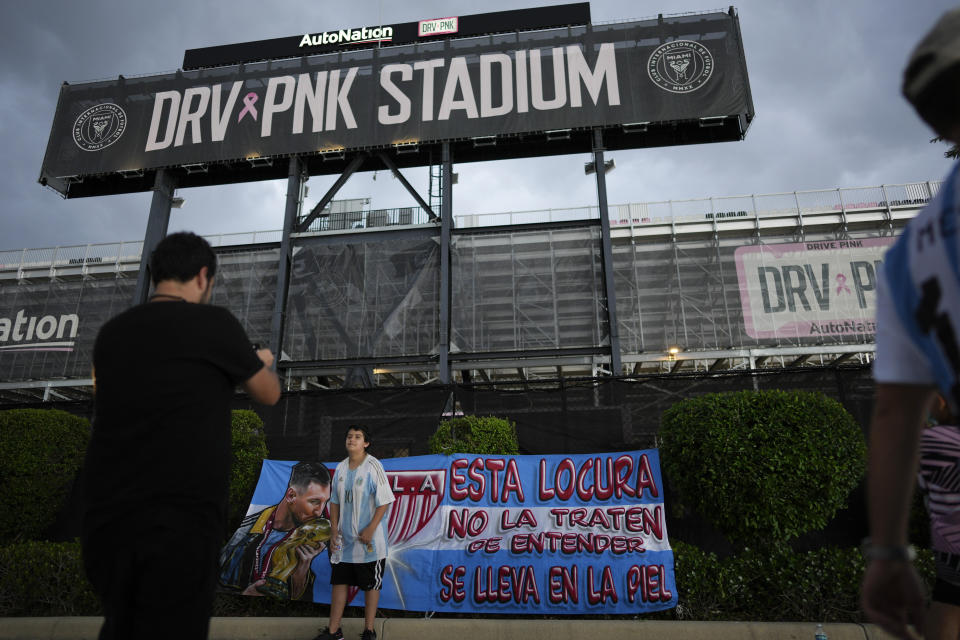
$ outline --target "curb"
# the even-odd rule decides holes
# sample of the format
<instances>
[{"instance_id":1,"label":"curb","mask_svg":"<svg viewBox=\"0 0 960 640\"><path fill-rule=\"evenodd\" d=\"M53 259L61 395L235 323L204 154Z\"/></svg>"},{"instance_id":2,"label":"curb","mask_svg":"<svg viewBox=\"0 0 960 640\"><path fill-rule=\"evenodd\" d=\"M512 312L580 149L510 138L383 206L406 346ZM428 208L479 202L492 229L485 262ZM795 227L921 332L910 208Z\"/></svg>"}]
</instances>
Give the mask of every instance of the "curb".
<instances>
[{"instance_id":1,"label":"curb","mask_svg":"<svg viewBox=\"0 0 960 640\"><path fill-rule=\"evenodd\" d=\"M458 640L578 640L587 637L629 638L641 636L669 640L811 640L816 624L809 622L784 623L764 622L704 622L615 620L413 619L377 619L376 626L378 640L446 640L452 637ZM326 623L326 618L302 617L220 617L211 619L210 640L311 640ZM98 617L47 617L43 618L3 618L0 624L0 640L96 640L102 619ZM875 626L850 623L828 623L823 626L830 640L890 640L890 636ZM362 630L362 619L355 618L342 621L345 638L356 638Z\"/></svg>"}]
</instances>

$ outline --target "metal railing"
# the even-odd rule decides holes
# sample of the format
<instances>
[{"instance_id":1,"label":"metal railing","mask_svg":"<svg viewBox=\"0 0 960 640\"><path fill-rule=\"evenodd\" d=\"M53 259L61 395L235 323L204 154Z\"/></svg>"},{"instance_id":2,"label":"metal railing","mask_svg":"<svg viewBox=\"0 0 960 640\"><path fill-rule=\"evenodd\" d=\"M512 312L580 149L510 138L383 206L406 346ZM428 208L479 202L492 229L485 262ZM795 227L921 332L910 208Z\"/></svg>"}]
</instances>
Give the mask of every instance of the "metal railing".
<instances>
[{"instance_id":1,"label":"metal railing","mask_svg":"<svg viewBox=\"0 0 960 640\"><path fill-rule=\"evenodd\" d=\"M941 181L885 185L873 187L845 188L695 199L608 205L611 226L652 224L737 217L770 217L793 216L821 212L838 212L862 209L891 209L901 207L915 208L928 202L939 190ZM579 208L531 210L527 211L455 214L457 228L464 228L565 221L599 219L599 207L595 205Z\"/></svg>"},{"instance_id":2,"label":"metal railing","mask_svg":"<svg viewBox=\"0 0 960 640\"><path fill-rule=\"evenodd\" d=\"M266 231L242 232L225 234L209 235L202 236L208 241L212 247L218 247L274 243L278 243L282 241L283 230L270 230Z\"/></svg>"},{"instance_id":3,"label":"metal railing","mask_svg":"<svg viewBox=\"0 0 960 640\"><path fill-rule=\"evenodd\" d=\"M335 211L322 214L312 222L306 232L311 233L333 231L349 231L349 230L425 224L430 222L429 216L425 210L418 206L386 209L364 209L352 211ZM306 214L300 217L300 223L306 218Z\"/></svg>"},{"instance_id":4,"label":"metal railing","mask_svg":"<svg viewBox=\"0 0 960 640\"><path fill-rule=\"evenodd\" d=\"M125 242L93 244L0 251L0 271L16 271L52 267L81 267L95 265L112 265L116 267L123 263L139 262L143 244L142 240Z\"/></svg>"},{"instance_id":5,"label":"metal railing","mask_svg":"<svg viewBox=\"0 0 960 640\"><path fill-rule=\"evenodd\" d=\"M941 180L870 187L833 189L609 205L610 226L637 225L744 217L781 217L827 212L844 212L873 209L889 210L922 206L938 193ZM20 271L24 269L60 268L139 263L143 241L122 242L8 250L0 250L0 272ZM318 218L310 227L309 232L345 231L396 226L434 224L420 206L332 213ZM599 219L599 206L592 206L484 213L455 214L456 228L467 228L560 222ZM220 247L281 242L282 230L204 235L213 247Z\"/></svg>"}]
</instances>

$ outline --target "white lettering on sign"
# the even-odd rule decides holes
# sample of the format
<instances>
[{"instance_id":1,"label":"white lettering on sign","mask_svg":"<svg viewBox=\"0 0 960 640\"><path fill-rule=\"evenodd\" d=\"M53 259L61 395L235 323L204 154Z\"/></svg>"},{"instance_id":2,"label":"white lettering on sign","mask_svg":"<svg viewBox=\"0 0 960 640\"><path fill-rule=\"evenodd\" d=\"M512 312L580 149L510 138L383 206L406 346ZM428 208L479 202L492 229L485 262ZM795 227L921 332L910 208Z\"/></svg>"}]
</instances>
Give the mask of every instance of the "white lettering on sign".
<instances>
[{"instance_id":1,"label":"white lettering on sign","mask_svg":"<svg viewBox=\"0 0 960 640\"><path fill-rule=\"evenodd\" d=\"M458 32L458 17L448 17L439 19L425 20L418 22L418 37L434 36L438 35L449 34Z\"/></svg>"},{"instance_id":2,"label":"white lettering on sign","mask_svg":"<svg viewBox=\"0 0 960 640\"><path fill-rule=\"evenodd\" d=\"M238 116L234 116L243 81L234 82L225 103L221 108L221 86L188 88L182 95L176 90L155 93L153 112L145 148L147 152L203 142L203 126L210 126L210 140L216 142L223 141L229 127L236 127L243 119L245 110L251 109L250 120L260 119L260 137L270 137L273 132L273 120L279 114L293 110L292 133L299 134L304 131L305 114L311 114L311 132L334 131L341 119L345 128L354 129L358 127L349 99L349 92L358 71L357 66L343 70L339 69L295 76L279 76L268 79L262 106L258 112L255 105L260 96L249 93Z\"/></svg>"},{"instance_id":3,"label":"white lettering on sign","mask_svg":"<svg viewBox=\"0 0 960 640\"><path fill-rule=\"evenodd\" d=\"M740 247L734 252L746 332L750 337L760 339L780 337L814 337L828 335L874 334L877 277L885 250L894 242L894 238L869 238Z\"/></svg>"},{"instance_id":4,"label":"white lettering on sign","mask_svg":"<svg viewBox=\"0 0 960 640\"><path fill-rule=\"evenodd\" d=\"M470 119L491 118L538 111L594 107L604 99L608 106L621 105L614 43L602 43L597 49L592 66L579 45L468 56L458 56L383 65L378 78L353 67L263 78L257 84L241 81L156 92L144 150L148 152L209 142L223 142L234 130L243 129L245 134L269 138L282 129L281 135L304 135L358 128L351 90L356 84L379 81L376 125L401 125L413 119L420 122L445 121L458 117Z\"/></svg>"},{"instance_id":5,"label":"white lettering on sign","mask_svg":"<svg viewBox=\"0 0 960 640\"><path fill-rule=\"evenodd\" d=\"M410 118L410 100L402 85L420 86L422 93L420 121L448 120L453 112L462 110L468 119L500 116L515 111L519 113L527 112L530 106L541 111L570 107L583 107L582 89L586 88L593 105L597 104L605 87L608 105L615 106L620 104L614 44L606 42L600 46L595 65L591 69L579 46L556 47L551 50L553 77L549 87L545 87L542 57L540 50L516 51L512 59L506 54L480 55L480 87L474 87L467 72L467 58L436 59L406 64L392 64L383 66L380 76L381 86L397 104L379 106L378 121L382 124L401 124ZM434 108L434 86L441 83L443 88L439 109ZM499 67L500 85L494 86L493 66Z\"/></svg>"},{"instance_id":6,"label":"white lettering on sign","mask_svg":"<svg viewBox=\"0 0 960 640\"><path fill-rule=\"evenodd\" d=\"M392 41L393 33L393 28L389 26L382 27L364 27L360 29L350 29L312 34L305 34L301 39L299 47L317 46L325 44L360 44L364 43Z\"/></svg>"},{"instance_id":7,"label":"white lettering on sign","mask_svg":"<svg viewBox=\"0 0 960 640\"><path fill-rule=\"evenodd\" d=\"M78 332L79 318L77 314L64 314L57 317L50 315L40 317L34 316L27 316L24 309L20 309L14 318L0 317L0 353L11 351L72 351L75 343L72 339L77 337ZM51 341L54 337L58 341Z\"/></svg>"}]
</instances>

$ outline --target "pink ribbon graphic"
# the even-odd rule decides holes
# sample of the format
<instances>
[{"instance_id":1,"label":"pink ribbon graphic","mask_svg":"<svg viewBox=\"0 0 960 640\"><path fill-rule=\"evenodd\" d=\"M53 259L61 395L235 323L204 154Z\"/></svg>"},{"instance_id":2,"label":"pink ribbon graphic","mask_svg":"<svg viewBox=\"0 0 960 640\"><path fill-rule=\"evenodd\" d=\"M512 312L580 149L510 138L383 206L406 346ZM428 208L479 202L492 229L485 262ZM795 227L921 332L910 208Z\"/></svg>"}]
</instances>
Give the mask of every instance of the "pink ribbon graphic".
<instances>
[{"instance_id":1,"label":"pink ribbon graphic","mask_svg":"<svg viewBox=\"0 0 960 640\"><path fill-rule=\"evenodd\" d=\"M852 292L846 284L846 276L841 273L836 276L837 287L836 292L838 296L844 290L847 294Z\"/></svg>"},{"instance_id":2,"label":"pink ribbon graphic","mask_svg":"<svg viewBox=\"0 0 960 640\"><path fill-rule=\"evenodd\" d=\"M258 115L257 109L254 106L258 99L258 95L254 92L249 92L243 99L244 104L246 105L241 111L238 116L238 124L249 111L256 122Z\"/></svg>"}]
</instances>

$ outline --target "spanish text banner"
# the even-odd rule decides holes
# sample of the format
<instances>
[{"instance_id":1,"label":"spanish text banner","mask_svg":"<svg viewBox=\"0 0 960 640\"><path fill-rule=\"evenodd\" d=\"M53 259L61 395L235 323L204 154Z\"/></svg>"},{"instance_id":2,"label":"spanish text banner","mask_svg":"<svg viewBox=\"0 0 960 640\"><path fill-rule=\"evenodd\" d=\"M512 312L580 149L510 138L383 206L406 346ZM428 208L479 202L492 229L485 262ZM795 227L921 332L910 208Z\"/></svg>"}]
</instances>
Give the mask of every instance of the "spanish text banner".
<instances>
[{"instance_id":1,"label":"spanish text banner","mask_svg":"<svg viewBox=\"0 0 960 640\"><path fill-rule=\"evenodd\" d=\"M382 459L395 499L385 519L389 544L380 607L406 610L510 614L637 614L676 607L677 598L672 552L668 540L658 453L657 449L607 454L497 457L465 454ZM271 575L270 562L279 562L284 537L256 536L255 524L284 500L294 461L266 461L246 519L221 556L221 587L257 596L250 587L258 576ZM320 552L309 563L311 590L300 599L329 603L329 554ZM351 605L362 601L362 594L350 589ZM254 559L254 563L230 562L246 555ZM303 539L294 529L284 539Z\"/></svg>"}]
</instances>

